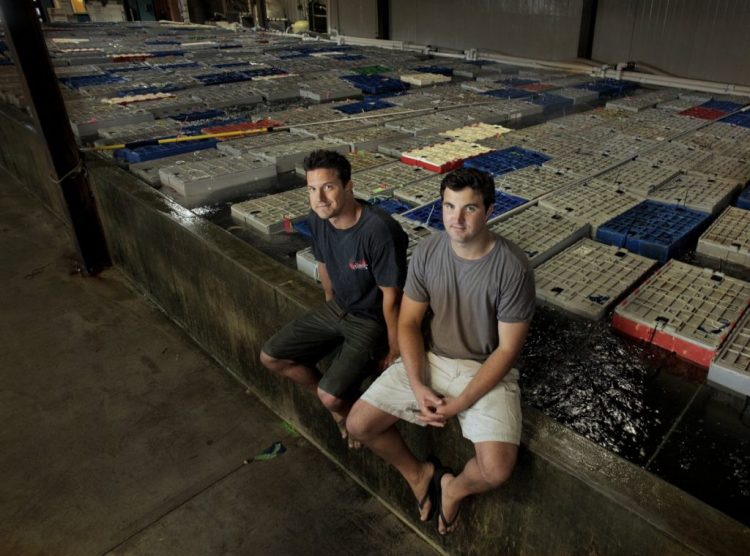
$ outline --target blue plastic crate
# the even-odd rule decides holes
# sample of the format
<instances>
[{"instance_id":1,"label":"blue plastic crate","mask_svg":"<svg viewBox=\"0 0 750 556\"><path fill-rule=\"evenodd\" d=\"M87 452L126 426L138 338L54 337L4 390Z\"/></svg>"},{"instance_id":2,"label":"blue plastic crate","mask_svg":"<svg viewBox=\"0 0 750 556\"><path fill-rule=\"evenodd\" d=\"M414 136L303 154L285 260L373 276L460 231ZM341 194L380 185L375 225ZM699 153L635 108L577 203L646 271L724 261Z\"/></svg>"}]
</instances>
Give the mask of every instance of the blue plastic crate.
<instances>
[{"instance_id":1,"label":"blue plastic crate","mask_svg":"<svg viewBox=\"0 0 750 556\"><path fill-rule=\"evenodd\" d=\"M464 167L477 169L492 174L490 175L497 176L530 166L535 165L541 165L551 158L541 153L518 147L510 147L505 149L493 151L464 161Z\"/></svg>"},{"instance_id":2,"label":"blue plastic crate","mask_svg":"<svg viewBox=\"0 0 750 556\"><path fill-rule=\"evenodd\" d=\"M743 209L750 210L750 185L744 189L744 190L739 196L737 201L736 206Z\"/></svg>"},{"instance_id":3,"label":"blue plastic crate","mask_svg":"<svg viewBox=\"0 0 750 556\"><path fill-rule=\"evenodd\" d=\"M453 69L448 67L432 65L433 66L423 66L415 68L418 72L438 74L450 77L454 76L453 75Z\"/></svg>"},{"instance_id":4,"label":"blue plastic crate","mask_svg":"<svg viewBox=\"0 0 750 556\"><path fill-rule=\"evenodd\" d=\"M444 230L442 218L442 200L438 199L430 203L407 211L401 214L403 216L427 226L440 230ZM489 219L493 219L513 209L526 203L526 200L500 191L496 191L494 207Z\"/></svg>"},{"instance_id":5,"label":"blue plastic crate","mask_svg":"<svg viewBox=\"0 0 750 556\"><path fill-rule=\"evenodd\" d=\"M185 68L198 67L201 65L198 63L193 61L191 62L184 62L161 64L156 64L152 67L162 70Z\"/></svg>"},{"instance_id":6,"label":"blue plastic crate","mask_svg":"<svg viewBox=\"0 0 750 556\"><path fill-rule=\"evenodd\" d=\"M700 105L702 107L717 110L723 111L729 113L739 110L745 106L745 104L741 104L729 101L714 100L710 100Z\"/></svg>"},{"instance_id":7,"label":"blue plastic crate","mask_svg":"<svg viewBox=\"0 0 750 556\"><path fill-rule=\"evenodd\" d=\"M340 61L356 61L366 59L366 56L355 54L351 55L347 55L337 56L333 58Z\"/></svg>"},{"instance_id":8,"label":"blue plastic crate","mask_svg":"<svg viewBox=\"0 0 750 556\"><path fill-rule=\"evenodd\" d=\"M508 87L517 87L522 85L526 85L534 83L538 83L541 81L534 79L523 78L513 77L508 78L501 78L498 82Z\"/></svg>"},{"instance_id":9,"label":"blue plastic crate","mask_svg":"<svg viewBox=\"0 0 750 556\"><path fill-rule=\"evenodd\" d=\"M413 208L411 205L394 198L388 198L384 199L376 200L370 202L371 205L380 209L390 214L401 214Z\"/></svg>"},{"instance_id":10,"label":"blue plastic crate","mask_svg":"<svg viewBox=\"0 0 750 556\"><path fill-rule=\"evenodd\" d=\"M336 107L335 109L343 113L352 115L353 114L357 114L393 107L396 105L386 101L375 99L352 103Z\"/></svg>"},{"instance_id":11,"label":"blue plastic crate","mask_svg":"<svg viewBox=\"0 0 750 556\"><path fill-rule=\"evenodd\" d=\"M293 230L298 233L306 237L312 238L312 233L307 220L302 220L293 224Z\"/></svg>"},{"instance_id":12,"label":"blue plastic crate","mask_svg":"<svg viewBox=\"0 0 750 556\"><path fill-rule=\"evenodd\" d=\"M731 124L743 127L750 128L750 112L743 112L724 117L720 120L716 120L720 123Z\"/></svg>"},{"instance_id":13,"label":"blue plastic crate","mask_svg":"<svg viewBox=\"0 0 750 556\"><path fill-rule=\"evenodd\" d=\"M234 62L229 62L213 64L210 66L217 68L230 68L235 67L250 66L250 62L246 61L238 61Z\"/></svg>"},{"instance_id":14,"label":"blue plastic crate","mask_svg":"<svg viewBox=\"0 0 750 556\"><path fill-rule=\"evenodd\" d=\"M215 109L207 109L209 110L184 113L170 116L171 119L184 122L187 121L206 120L226 116L226 111Z\"/></svg>"},{"instance_id":15,"label":"blue plastic crate","mask_svg":"<svg viewBox=\"0 0 750 556\"><path fill-rule=\"evenodd\" d=\"M409 88L408 84L396 79L385 77L378 75L352 75L341 77L365 93L375 95L387 93L392 93L405 91Z\"/></svg>"},{"instance_id":16,"label":"blue plastic crate","mask_svg":"<svg viewBox=\"0 0 750 556\"><path fill-rule=\"evenodd\" d=\"M530 99L534 97L535 93L520 89L510 88L500 88L493 90L487 91L481 94L502 99Z\"/></svg>"},{"instance_id":17,"label":"blue plastic crate","mask_svg":"<svg viewBox=\"0 0 750 556\"><path fill-rule=\"evenodd\" d=\"M153 57L159 57L184 56L185 52L181 50L160 50L156 51L151 51L147 53Z\"/></svg>"},{"instance_id":18,"label":"blue plastic crate","mask_svg":"<svg viewBox=\"0 0 750 556\"><path fill-rule=\"evenodd\" d=\"M608 221L598 228L595 239L603 243L625 248L632 252L664 262L694 245L698 237L708 225L712 217L710 214L674 205L669 205L652 201L644 201L620 215Z\"/></svg>"},{"instance_id":19,"label":"blue plastic crate","mask_svg":"<svg viewBox=\"0 0 750 556\"><path fill-rule=\"evenodd\" d=\"M181 44L179 41L170 39L149 39L144 41L144 44L149 45L177 45Z\"/></svg>"},{"instance_id":20,"label":"blue plastic crate","mask_svg":"<svg viewBox=\"0 0 750 556\"><path fill-rule=\"evenodd\" d=\"M545 110L552 110L554 109L573 105L573 99L550 93L542 93L528 101L532 103L543 106Z\"/></svg>"},{"instance_id":21,"label":"blue plastic crate","mask_svg":"<svg viewBox=\"0 0 750 556\"><path fill-rule=\"evenodd\" d=\"M221 73L205 74L194 77L206 86L245 81L251 80L251 76L246 72L234 71L236 72L225 72Z\"/></svg>"},{"instance_id":22,"label":"blue plastic crate","mask_svg":"<svg viewBox=\"0 0 750 556\"><path fill-rule=\"evenodd\" d=\"M117 83L121 83L127 81L122 77L117 75L106 74L102 75L78 76L64 77L59 79L62 83L71 88L78 89L78 88L105 85Z\"/></svg>"},{"instance_id":23,"label":"blue plastic crate","mask_svg":"<svg viewBox=\"0 0 750 556\"><path fill-rule=\"evenodd\" d=\"M188 141L177 143L173 143L121 149L114 151L114 157L130 163L138 163L200 150L214 148L218 142L216 139L203 139L205 140Z\"/></svg>"},{"instance_id":24,"label":"blue plastic crate","mask_svg":"<svg viewBox=\"0 0 750 556\"><path fill-rule=\"evenodd\" d=\"M288 72L282 69L275 67L268 68L259 68L255 69L243 70L243 74L253 78L287 74Z\"/></svg>"}]
</instances>

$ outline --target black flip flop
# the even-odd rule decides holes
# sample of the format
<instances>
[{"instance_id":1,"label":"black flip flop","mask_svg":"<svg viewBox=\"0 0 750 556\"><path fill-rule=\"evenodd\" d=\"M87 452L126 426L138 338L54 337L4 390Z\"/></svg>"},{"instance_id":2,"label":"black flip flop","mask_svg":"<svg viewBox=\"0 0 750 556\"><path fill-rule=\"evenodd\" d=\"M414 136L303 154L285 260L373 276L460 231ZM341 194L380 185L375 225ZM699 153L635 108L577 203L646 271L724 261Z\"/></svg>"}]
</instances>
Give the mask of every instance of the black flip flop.
<instances>
[{"instance_id":1,"label":"black flip flop","mask_svg":"<svg viewBox=\"0 0 750 556\"><path fill-rule=\"evenodd\" d=\"M436 495L438 502L438 533L444 536L452 533L452 531L447 531L449 529L457 522L461 509L460 502L458 508L452 520L448 521L443 511L442 504L442 477L446 474L456 475L454 471L450 468L441 466L442 467L437 468L432 480L435 484ZM441 519L446 531L446 533L440 533L439 528Z\"/></svg>"},{"instance_id":2,"label":"black flip flop","mask_svg":"<svg viewBox=\"0 0 750 556\"><path fill-rule=\"evenodd\" d=\"M431 478L426 492L422 499L418 501L417 506L420 516L425 503L429 500L431 503L431 507L424 522L430 522L435 515L439 504L439 499L437 491L435 489L435 476L437 472L443 466L437 457L431 455L426 459L434 466L433 475Z\"/></svg>"}]
</instances>

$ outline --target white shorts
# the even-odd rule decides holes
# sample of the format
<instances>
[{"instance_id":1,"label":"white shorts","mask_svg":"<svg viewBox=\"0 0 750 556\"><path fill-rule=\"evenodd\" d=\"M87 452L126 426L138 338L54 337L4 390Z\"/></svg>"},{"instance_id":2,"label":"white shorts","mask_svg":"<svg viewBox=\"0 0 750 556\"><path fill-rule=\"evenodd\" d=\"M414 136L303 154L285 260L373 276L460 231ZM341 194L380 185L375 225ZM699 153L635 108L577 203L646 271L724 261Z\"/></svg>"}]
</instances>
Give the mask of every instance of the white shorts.
<instances>
[{"instance_id":1,"label":"white shorts","mask_svg":"<svg viewBox=\"0 0 750 556\"><path fill-rule=\"evenodd\" d=\"M520 444L522 423L520 399L520 389L518 385L518 369L512 369L505 378L473 405L457 415L464 437L474 443L490 441L508 442L516 445ZM360 398L381 410L405 420L423 426L427 426L416 418L421 414L418 405L408 380L406 370L400 358L381 375ZM427 357L429 365L428 384L437 393L455 398L459 396L481 367L481 362L463 359L452 359L428 352Z\"/></svg>"}]
</instances>

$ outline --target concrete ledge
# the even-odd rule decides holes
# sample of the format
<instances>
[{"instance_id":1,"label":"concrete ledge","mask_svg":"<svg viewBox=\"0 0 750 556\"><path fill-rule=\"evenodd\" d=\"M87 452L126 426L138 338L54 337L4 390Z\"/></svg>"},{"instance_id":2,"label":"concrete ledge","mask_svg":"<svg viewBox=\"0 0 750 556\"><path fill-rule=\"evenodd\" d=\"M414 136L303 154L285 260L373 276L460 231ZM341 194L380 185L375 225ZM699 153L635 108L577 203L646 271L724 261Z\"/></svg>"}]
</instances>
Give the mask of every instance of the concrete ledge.
<instances>
[{"instance_id":1,"label":"concrete ledge","mask_svg":"<svg viewBox=\"0 0 750 556\"><path fill-rule=\"evenodd\" d=\"M365 450L357 452L347 451L321 405L304 391L271 375L256 362L264 340L291 318L322 299L322 293L310 280L274 261L222 229L189 212L124 171L98 159L90 159L88 166L113 260L192 337L281 416L290 421L370 489L394 507L419 530L437 540L433 527L416 523L413 499L399 475ZM446 548L452 553L569 554L591 553L738 554L750 552L750 530L678 489L583 438L531 408L524 408L524 438L518 466L511 480L501 489L474 499L464 510L460 532L447 540ZM436 454L447 464L458 466L474 452L454 424L441 432L403 424L404 438L418 455Z\"/></svg>"}]
</instances>

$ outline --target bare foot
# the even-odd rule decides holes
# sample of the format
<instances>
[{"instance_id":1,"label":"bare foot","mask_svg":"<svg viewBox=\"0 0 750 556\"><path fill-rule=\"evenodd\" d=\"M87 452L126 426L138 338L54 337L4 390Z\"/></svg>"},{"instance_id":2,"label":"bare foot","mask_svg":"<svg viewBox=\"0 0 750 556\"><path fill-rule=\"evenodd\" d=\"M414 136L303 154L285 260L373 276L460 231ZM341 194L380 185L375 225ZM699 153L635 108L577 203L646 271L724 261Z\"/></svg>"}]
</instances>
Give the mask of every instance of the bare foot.
<instances>
[{"instance_id":1,"label":"bare foot","mask_svg":"<svg viewBox=\"0 0 750 556\"><path fill-rule=\"evenodd\" d=\"M461 499L457 499L450 496L450 484L456 477L450 473L447 473L442 476L440 481L442 494L439 511L438 526L438 534L445 535L452 533L457 529L461 503Z\"/></svg>"},{"instance_id":2,"label":"bare foot","mask_svg":"<svg viewBox=\"0 0 750 556\"><path fill-rule=\"evenodd\" d=\"M425 522L430 520L434 514L433 506L438 502L432 499L434 492L432 486L432 481L435 470L434 464L430 462L425 462L422 466L417 481L413 483L409 483L412 490L417 500L417 507L420 513L420 521Z\"/></svg>"},{"instance_id":3,"label":"bare foot","mask_svg":"<svg viewBox=\"0 0 750 556\"><path fill-rule=\"evenodd\" d=\"M338 428L342 438L346 440L349 449L359 449L362 447L362 443L350 437L347 429L346 428L346 423L347 415L343 415L339 413L331 411L331 414Z\"/></svg>"}]
</instances>

